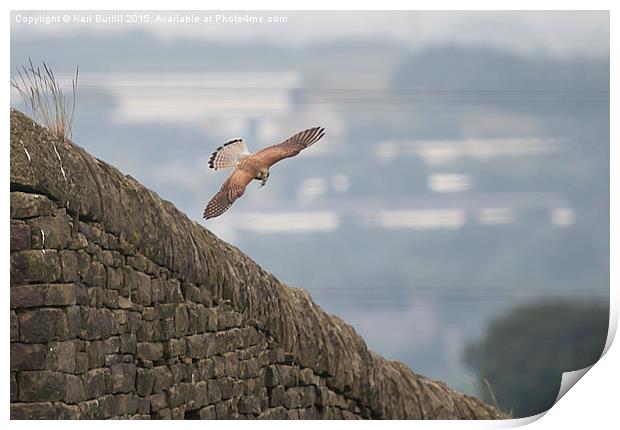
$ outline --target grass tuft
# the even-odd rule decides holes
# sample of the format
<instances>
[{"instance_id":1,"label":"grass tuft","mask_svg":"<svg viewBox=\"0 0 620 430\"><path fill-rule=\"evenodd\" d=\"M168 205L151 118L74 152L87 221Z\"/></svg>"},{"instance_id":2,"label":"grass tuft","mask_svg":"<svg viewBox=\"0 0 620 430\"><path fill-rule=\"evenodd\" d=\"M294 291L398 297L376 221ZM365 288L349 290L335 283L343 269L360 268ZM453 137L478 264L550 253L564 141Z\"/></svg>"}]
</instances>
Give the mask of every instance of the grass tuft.
<instances>
[{"instance_id":1,"label":"grass tuft","mask_svg":"<svg viewBox=\"0 0 620 430\"><path fill-rule=\"evenodd\" d=\"M16 89L33 118L50 130L62 140L70 140L76 103L76 97L78 84L79 66L77 66L71 87L72 91L70 97L66 97L51 68L43 60L40 66L35 66L30 58L28 64L17 68L17 77L10 81L12 87Z\"/></svg>"}]
</instances>

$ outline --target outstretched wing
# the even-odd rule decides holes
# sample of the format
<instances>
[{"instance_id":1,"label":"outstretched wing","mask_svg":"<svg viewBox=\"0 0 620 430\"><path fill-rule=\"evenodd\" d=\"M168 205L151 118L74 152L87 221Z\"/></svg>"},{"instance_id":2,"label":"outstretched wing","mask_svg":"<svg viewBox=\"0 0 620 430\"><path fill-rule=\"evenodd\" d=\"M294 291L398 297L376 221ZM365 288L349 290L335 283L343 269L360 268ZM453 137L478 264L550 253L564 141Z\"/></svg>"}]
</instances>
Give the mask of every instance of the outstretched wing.
<instances>
[{"instance_id":1,"label":"outstretched wing","mask_svg":"<svg viewBox=\"0 0 620 430\"><path fill-rule=\"evenodd\" d=\"M304 149L310 146L323 137L324 133L324 128L320 127L315 127L303 131L296 134L283 142L279 144L268 147L256 152L253 156L264 164L270 166L285 158L291 157L296 155Z\"/></svg>"},{"instance_id":2,"label":"outstretched wing","mask_svg":"<svg viewBox=\"0 0 620 430\"><path fill-rule=\"evenodd\" d=\"M253 179L252 175L240 169L235 169L231 175L225 181L218 192L212 198L207 205L203 213L204 219L209 219L220 215L230 208L236 199L242 196L248 183Z\"/></svg>"},{"instance_id":3,"label":"outstretched wing","mask_svg":"<svg viewBox=\"0 0 620 430\"><path fill-rule=\"evenodd\" d=\"M237 138L229 141L215 150L212 154L209 160L209 167L215 170L220 170L229 167L234 167L237 163L250 154L245 144L242 139Z\"/></svg>"}]
</instances>

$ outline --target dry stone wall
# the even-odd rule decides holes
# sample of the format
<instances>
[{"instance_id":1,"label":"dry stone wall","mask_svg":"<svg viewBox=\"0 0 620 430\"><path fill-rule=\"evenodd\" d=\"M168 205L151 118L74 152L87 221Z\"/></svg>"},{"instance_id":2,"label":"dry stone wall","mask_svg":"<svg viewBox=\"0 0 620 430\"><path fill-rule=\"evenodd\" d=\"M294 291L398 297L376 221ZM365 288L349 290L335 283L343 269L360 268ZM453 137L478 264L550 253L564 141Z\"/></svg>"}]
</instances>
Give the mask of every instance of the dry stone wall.
<instances>
[{"instance_id":1,"label":"dry stone wall","mask_svg":"<svg viewBox=\"0 0 620 430\"><path fill-rule=\"evenodd\" d=\"M273 419L346 418L506 418L502 413L476 399L452 390L443 384L414 373L402 363L389 361L371 352L353 329L337 317L325 314L304 290L288 288L235 248L223 242L130 177L91 156L71 142L61 141L18 111L11 110L11 214L10 295L11 321L10 398L12 419L89 419L122 418L200 419L261 418Z\"/></svg>"},{"instance_id":2,"label":"dry stone wall","mask_svg":"<svg viewBox=\"0 0 620 430\"><path fill-rule=\"evenodd\" d=\"M310 368L300 366L273 338L248 321L226 301L216 299L207 287L177 279L174 274L143 256L129 243L105 231L101 224L74 219L43 194L11 192L11 402L11 413L13 418L217 418L337 418L372 417L371 409L357 405L356 401L328 388L325 381Z\"/></svg>"}]
</instances>

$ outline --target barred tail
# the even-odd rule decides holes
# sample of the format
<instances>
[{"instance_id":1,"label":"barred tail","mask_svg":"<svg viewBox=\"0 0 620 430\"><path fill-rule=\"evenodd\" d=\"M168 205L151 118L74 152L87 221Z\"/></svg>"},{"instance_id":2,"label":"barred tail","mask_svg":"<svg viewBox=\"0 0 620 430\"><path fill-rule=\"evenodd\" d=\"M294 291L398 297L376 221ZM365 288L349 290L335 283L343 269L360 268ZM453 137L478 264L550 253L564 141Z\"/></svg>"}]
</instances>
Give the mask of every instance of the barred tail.
<instances>
[{"instance_id":1,"label":"barred tail","mask_svg":"<svg viewBox=\"0 0 620 430\"><path fill-rule=\"evenodd\" d=\"M245 144L242 139L234 139L227 142L223 145L219 147L214 151L209 160L209 167L215 170L219 170L234 166L241 160L249 155L249 152Z\"/></svg>"}]
</instances>

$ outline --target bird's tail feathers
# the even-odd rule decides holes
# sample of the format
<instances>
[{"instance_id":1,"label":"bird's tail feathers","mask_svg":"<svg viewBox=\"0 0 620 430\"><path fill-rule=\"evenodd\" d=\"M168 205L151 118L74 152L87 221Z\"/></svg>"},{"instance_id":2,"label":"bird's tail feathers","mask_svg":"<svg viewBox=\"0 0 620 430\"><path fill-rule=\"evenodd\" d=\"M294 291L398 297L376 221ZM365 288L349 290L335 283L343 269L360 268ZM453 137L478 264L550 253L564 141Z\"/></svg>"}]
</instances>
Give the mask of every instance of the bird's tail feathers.
<instances>
[{"instance_id":1,"label":"bird's tail feathers","mask_svg":"<svg viewBox=\"0 0 620 430\"><path fill-rule=\"evenodd\" d=\"M209 160L209 167L215 170L219 170L235 166L240 161L250 154L245 144L242 139L234 139L227 142L223 145L219 147L214 151Z\"/></svg>"}]
</instances>

